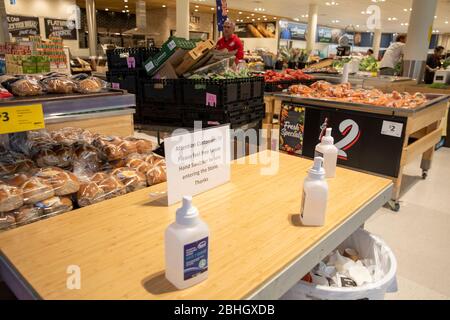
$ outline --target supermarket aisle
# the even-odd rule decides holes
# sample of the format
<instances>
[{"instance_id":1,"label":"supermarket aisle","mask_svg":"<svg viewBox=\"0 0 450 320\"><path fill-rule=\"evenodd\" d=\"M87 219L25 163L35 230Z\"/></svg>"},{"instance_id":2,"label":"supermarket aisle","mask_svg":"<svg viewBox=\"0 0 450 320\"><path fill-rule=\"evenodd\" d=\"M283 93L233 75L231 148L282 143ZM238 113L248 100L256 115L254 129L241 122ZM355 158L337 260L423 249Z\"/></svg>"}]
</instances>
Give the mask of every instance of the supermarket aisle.
<instances>
[{"instance_id":1,"label":"supermarket aisle","mask_svg":"<svg viewBox=\"0 0 450 320\"><path fill-rule=\"evenodd\" d=\"M427 180L421 180L420 158L409 166L405 172L406 176L402 188L401 209L399 213L395 213L382 207L366 224L364 228L373 233L381 236L392 249L397 257L398 267L397 277L399 289L397 293L387 294L386 299L450 299L450 280L448 268L450 264L450 165L450 148L441 148L436 153L432 169L429 173Z\"/></svg>"}]
</instances>

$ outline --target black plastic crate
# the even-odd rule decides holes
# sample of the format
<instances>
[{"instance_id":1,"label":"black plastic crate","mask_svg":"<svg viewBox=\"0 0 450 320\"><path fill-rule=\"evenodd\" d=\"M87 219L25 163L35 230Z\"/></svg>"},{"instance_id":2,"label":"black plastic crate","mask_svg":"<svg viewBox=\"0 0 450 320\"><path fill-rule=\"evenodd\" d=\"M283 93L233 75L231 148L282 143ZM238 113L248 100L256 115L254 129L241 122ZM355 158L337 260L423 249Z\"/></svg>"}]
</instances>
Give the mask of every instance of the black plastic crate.
<instances>
[{"instance_id":1,"label":"black plastic crate","mask_svg":"<svg viewBox=\"0 0 450 320\"><path fill-rule=\"evenodd\" d=\"M172 103L178 105L182 103L182 87L181 83L179 79L149 79L141 78L140 99L144 104L149 103L153 104L158 103Z\"/></svg>"},{"instance_id":2,"label":"black plastic crate","mask_svg":"<svg viewBox=\"0 0 450 320\"><path fill-rule=\"evenodd\" d=\"M121 71L110 71L106 72L107 81L111 83L112 88L126 90L130 93L136 94L138 90L138 84L139 72L135 70L123 70Z\"/></svg>"},{"instance_id":3,"label":"black plastic crate","mask_svg":"<svg viewBox=\"0 0 450 320\"><path fill-rule=\"evenodd\" d=\"M284 81L269 82L265 82L264 91L267 92L280 92L284 90L290 88L288 87L292 85L296 83L295 82L291 80L282 80Z\"/></svg>"},{"instance_id":4,"label":"black plastic crate","mask_svg":"<svg viewBox=\"0 0 450 320\"><path fill-rule=\"evenodd\" d=\"M251 121L262 120L265 116L265 105L260 105L253 108L250 115Z\"/></svg>"},{"instance_id":5,"label":"black plastic crate","mask_svg":"<svg viewBox=\"0 0 450 320\"><path fill-rule=\"evenodd\" d=\"M174 123L181 124L183 115L181 108L179 106L172 104L167 104L157 103L159 104L140 103L139 107L139 111L140 117L142 123L160 123L162 124L167 123L176 124Z\"/></svg>"},{"instance_id":6,"label":"black plastic crate","mask_svg":"<svg viewBox=\"0 0 450 320\"><path fill-rule=\"evenodd\" d=\"M231 103L236 102L240 100L239 93L240 79L212 80L201 80L187 79L182 81L183 83L183 103L187 105L211 105L215 104L218 107Z\"/></svg>"},{"instance_id":7,"label":"black plastic crate","mask_svg":"<svg viewBox=\"0 0 450 320\"><path fill-rule=\"evenodd\" d=\"M144 48L136 47L138 48L133 48L113 49L107 50L107 57L108 69L111 71L117 70L132 69L143 69L143 65L146 60L158 53L161 49L154 47Z\"/></svg>"},{"instance_id":8,"label":"black plastic crate","mask_svg":"<svg viewBox=\"0 0 450 320\"><path fill-rule=\"evenodd\" d=\"M238 112L248 112L252 110L256 106L264 104L263 98L253 98L255 99L250 99L243 101L236 102L218 106L197 105L191 104L184 104L179 106L185 110L195 109L196 110L213 111L229 113Z\"/></svg>"},{"instance_id":9,"label":"black plastic crate","mask_svg":"<svg viewBox=\"0 0 450 320\"><path fill-rule=\"evenodd\" d=\"M240 101L244 101L253 98L253 82L250 77L247 79L242 79L240 82L240 88L239 93Z\"/></svg>"},{"instance_id":10,"label":"black plastic crate","mask_svg":"<svg viewBox=\"0 0 450 320\"><path fill-rule=\"evenodd\" d=\"M253 90L252 94L252 98L258 98L263 99L264 97L264 85L265 87L264 77L256 77L252 78L252 90Z\"/></svg>"}]
</instances>

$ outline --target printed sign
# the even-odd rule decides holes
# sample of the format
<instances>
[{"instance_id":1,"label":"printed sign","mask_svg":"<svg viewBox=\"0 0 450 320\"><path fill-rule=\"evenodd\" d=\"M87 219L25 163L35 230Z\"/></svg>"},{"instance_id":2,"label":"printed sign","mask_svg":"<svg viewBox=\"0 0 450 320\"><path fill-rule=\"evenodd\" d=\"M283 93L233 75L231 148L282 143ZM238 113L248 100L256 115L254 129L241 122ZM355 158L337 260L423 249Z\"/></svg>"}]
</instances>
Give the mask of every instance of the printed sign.
<instances>
[{"instance_id":1,"label":"printed sign","mask_svg":"<svg viewBox=\"0 0 450 320\"><path fill-rule=\"evenodd\" d=\"M241 38L275 38L276 30L276 24L272 22L258 22L256 23L244 23L236 24L235 34Z\"/></svg>"},{"instance_id":2,"label":"printed sign","mask_svg":"<svg viewBox=\"0 0 450 320\"><path fill-rule=\"evenodd\" d=\"M171 136L164 141L167 167L168 205L171 205L182 200L182 197L187 195L191 196L199 194L223 184L230 180L230 132L229 125L195 131L190 133L185 130L178 130L186 133Z\"/></svg>"},{"instance_id":3,"label":"printed sign","mask_svg":"<svg viewBox=\"0 0 450 320\"><path fill-rule=\"evenodd\" d=\"M217 103L217 95L209 93L206 93L206 106L209 106L216 107Z\"/></svg>"},{"instance_id":4,"label":"printed sign","mask_svg":"<svg viewBox=\"0 0 450 320\"><path fill-rule=\"evenodd\" d=\"M23 106L5 107L0 107L0 134L6 134L10 133L27 131L32 130L36 130L45 128L43 110L41 104L36 104L34 105Z\"/></svg>"},{"instance_id":5,"label":"printed sign","mask_svg":"<svg viewBox=\"0 0 450 320\"><path fill-rule=\"evenodd\" d=\"M381 129L381 134L400 138L402 134L403 127L403 123L399 123L390 121L383 121L382 130Z\"/></svg>"},{"instance_id":6,"label":"printed sign","mask_svg":"<svg viewBox=\"0 0 450 320\"><path fill-rule=\"evenodd\" d=\"M47 38L52 37L60 37L67 40L77 40L77 34L76 29L75 20L65 20L57 19L45 18L45 32Z\"/></svg>"},{"instance_id":7,"label":"printed sign","mask_svg":"<svg viewBox=\"0 0 450 320\"><path fill-rule=\"evenodd\" d=\"M280 39L287 40L306 40L306 38L307 24L303 23L297 23L285 21L281 21L279 22L280 26Z\"/></svg>"},{"instance_id":8,"label":"printed sign","mask_svg":"<svg viewBox=\"0 0 450 320\"><path fill-rule=\"evenodd\" d=\"M301 155L303 147L303 135L304 131L305 111L303 107L298 106L282 105L281 111L280 126L280 134L279 149L293 154Z\"/></svg>"},{"instance_id":9,"label":"printed sign","mask_svg":"<svg viewBox=\"0 0 450 320\"><path fill-rule=\"evenodd\" d=\"M11 15L7 15L8 30L12 37L25 37L32 36L40 34L39 21L39 17L16 16Z\"/></svg>"}]
</instances>

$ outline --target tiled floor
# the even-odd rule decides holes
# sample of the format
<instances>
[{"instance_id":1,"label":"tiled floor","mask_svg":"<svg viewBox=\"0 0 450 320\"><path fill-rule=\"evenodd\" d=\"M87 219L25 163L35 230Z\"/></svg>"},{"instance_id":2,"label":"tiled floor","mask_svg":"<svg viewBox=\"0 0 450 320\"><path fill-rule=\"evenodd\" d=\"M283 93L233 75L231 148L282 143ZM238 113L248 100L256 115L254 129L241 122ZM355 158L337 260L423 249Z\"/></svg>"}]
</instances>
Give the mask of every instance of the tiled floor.
<instances>
[{"instance_id":1,"label":"tiled floor","mask_svg":"<svg viewBox=\"0 0 450 320\"><path fill-rule=\"evenodd\" d=\"M400 212L396 213L384 208L380 209L365 225L366 229L384 239L394 252L398 265L397 277L398 283L398 292L386 294L386 299L450 299L450 275L448 267L450 263L450 148L441 148L435 154L433 165L426 180L421 180L420 158L406 168L402 190L401 207Z\"/></svg>"}]
</instances>

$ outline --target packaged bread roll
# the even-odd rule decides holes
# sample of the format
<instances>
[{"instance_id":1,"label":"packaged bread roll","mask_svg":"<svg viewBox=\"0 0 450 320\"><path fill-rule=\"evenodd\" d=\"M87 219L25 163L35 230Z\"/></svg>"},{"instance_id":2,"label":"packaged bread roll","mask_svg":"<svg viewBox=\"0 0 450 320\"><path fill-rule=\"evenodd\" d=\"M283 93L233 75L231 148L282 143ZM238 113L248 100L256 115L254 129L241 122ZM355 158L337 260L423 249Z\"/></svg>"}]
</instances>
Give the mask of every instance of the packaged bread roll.
<instances>
[{"instance_id":1,"label":"packaged bread roll","mask_svg":"<svg viewBox=\"0 0 450 320\"><path fill-rule=\"evenodd\" d=\"M47 199L54 196L54 191L51 185L47 184L44 180L38 177L32 177L22 185L21 190L22 188L24 203L27 204L33 204L40 201Z\"/></svg>"},{"instance_id":2,"label":"packaged bread roll","mask_svg":"<svg viewBox=\"0 0 450 320\"><path fill-rule=\"evenodd\" d=\"M13 174L15 173L17 168L17 164L15 163L0 162L0 177Z\"/></svg>"},{"instance_id":3,"label":"packaged bread roll","mask_svg":"<svg viewBox=\"0 0 450 320\"><path fill-rule=\"evenodd\" d=\"M101 82L96 80L96 79L91 78L87 78L78 82L76 87L76 91L80 93L96 93L101 91L102 90L102 86Z\"/></svg>"},{"instance_id":4,"label":"packaged bread roll","mask_svg":"<svg viewBox=\"0 0 450 320\"><path fill-rule=\"evenodd\" d=\"M149 186L161 183L167 181L165 160L164 159L159 161L147 172L147 182Z\"/></svg>"},{"instance_id":5,"label":"packaged bread roll","mask_svg":"<svg viewBox=\"0 0 450 320\"><path fill-rule=\"evenodd\" d=\"M25 160L19 160L16 164L16 173L28 173L33 171L37 169L36 165L33 160L27 159L23 159Z\"/></svg>"},{"instance_id":6,"label":"packaged bread roll","mask_svg":"<svg viewBox=\"0 0 450 320\"><path fill-rule=\"evenodd\" d=\"M76 85L74 81L65 77L50 77L52 78L47 78L42 80L41 82L48 93L54 93L67 94L72 93L76 90Z\"/></svg>"},{"instance_id":7,"label":"packaged bread roll","mask_svg":"<svg viewBox=\"0 0 450 320\"><path fill-rule=\"evenodd\" d=\"M13 228L16 223L15 216L10 213L0 213L0 230L6 230L12 228Z\"/></svg>"},{"instance_id":8,"label":"packaged bread roll","mask_svg":"<svg viewBox=\"0 0 450 320\"><path fill-rule=\"evenodd\" d=\"M127 192L132 192L147 187L147 183L146 176L132 168L125 167L123 168L119 168L112 171L112 175L122 182L125 187Z\"/></svg>"},{"instance_id":9,"label":"packaged bread roll","mask_svg":"<svg viewBox=\"0 0 450 320\"><path fill-rule=\"evenodd\" d=\"M140 139L132 137L128 137L124 139L127 141L131 141L135 143L137 151L137 153L141 154L145 154L151 152L153 149L153 145L151 141L143 139Z\"/></svg>"},{"instance_id":10,"label":"packaged bread roll","mask_svg":"<svg viewBox=\"0 0 450 320\"><path fill-rule=\"evenodd\" d=\"M139 159L131 159L126 162L126 166L130 168L132 168L143 174L147 174L147 173L152 167L153 166L149 163L143 160Z\"/></svg>"},{"instance_id":11,"label":"packaged bread roll","mask_svg":"<svg viewBox=\"0 0 450 320\"><path fill-rule=\"evenodd\" d=\"M23 197L22 190L19 188L12 186L4 184L0 184L0 212L6 212L11 211L20 207L23 205Z\"/></svg>"},{"instance_id":12,"label":"packaged bread roll","mask_svg":"<svg viewBox=\"0 0 450 320\"><path fill-rule=\"evenodd\" d=\"M52 145L47 145L36 152L36 153L33 157L33 159L39 167L43 168L47 167L58 166L60 161L59 157L56 154L52 149Z\"/></svg>"},{"instance_id":13,"label":"packaged bread roll","mask_svg":"<svg viewBox=\"0 0 450 320\"><path fill-rule=\"evenodd\" d=\"M57 166L61 168L66 168L71 167L73 163L74 153L73 149L70 145L62 143L58 144L55 144L52 149L58 159L58 162Z\"/></svg>"},{"instance_id":14,"label":"packaged bread roll","mask_svg":"<svg viewBox=\"0 0 450 320\"><path fill-rule=\"evenodd\" d=\"M11 84L11 91L14 95L19 96L34 96L43 94L43 88L39 83L39 82L34 79L21 79Z\"/></svg>"},{"instance_id":15,"label":"packaged bread roll","mask_svg":"<svg viewBox=\"0 0 450 320\"><path fill-rule=\"evenodd\" d=\"M134 153L137 153L137 145L135 141L133 141L123 140L118 146L119 149L123 152L124 156L127 156Z\"/></svg>"},{"instance_id":16,"label":"packaged bread roll","mask_svg":"<svg viewBox=\"0 0 450 320\"><path fill-rule=\"evenodd\" d=\"M152 154L150 155L146 156L144 160L153 166L154 165L158 163L159 163L164 160L164 158L156 154Z\"/></svg>"},{"instance_id":17,"label":"packaged bread roll","mask_svg":"<svg viewBox=\"0 0 450 320\"><path fill-rule=\"evenodd\" d=\"M73 209L73 205L72 200L68 197L60 197L56 196L39 202L34 205L42 210L43 212L42 214L45 216L61 214L72 210Z\"/></svg>"},{"instance_id":18,"label":"packaged bread roll","mask_svg":"<svg viewBox=\"0 0 450 320\"><path fill-rule=\"evenodd\" d=\"M105 199L109 199L122 195L126 194L126 188L122 182L118 179L115 177L110 175L109 177L103 180L98 184L100 188L102 188L105 194Z\"/></svg>"},{"instance_id":19,"label":"packaged bread roll","mask_svg":"<svg viewBox=\"0 0 450 320\"><path fill-rule=\"evenodd\" d=\"M80 189L77 193L77 201L79 206L82 207L88 206L102 201L105 200L105 193L104 191L97 183L93 182L85 182L80 185Z\"/></svg>"},{"instance_id":20,"label":"packaged bread roll","mask_svg":"<svg viewBox=\"0 0 450 320\"><path fill-rule=\"evenodd\" d=\"M35 176L40 178L48 184L52 186L54 190L54 195L61 196L75 193L79 190L80 184L77 177L73 174L69 172L61 170L58 168L53 168L49 167L51 168L46 168L39 171Z\"/></svg>"},{"instance_id":21,"label":"packaged bread roll","mask_svg":"<svg viewBox=\"0 0 450 320\"><path fill-rule=\"evenodd\" d=\"M19 208L12 213L18 226L24 225L35 221L39 220L41 215L42 215L42 209L33 205L26 205Z\"/></svg>"},{"instance_id":22,"label":"packaged bread roll","mask_svg":"<svg viewBox=\"0 0 450 320\"><path fill-rule=\"evenodd\" d=\"M30 179L33 174L21 173L17 173L3 178L3 182L9 185L16 187L21 187L24 183Z\"/></svg>"}]
</instances>

